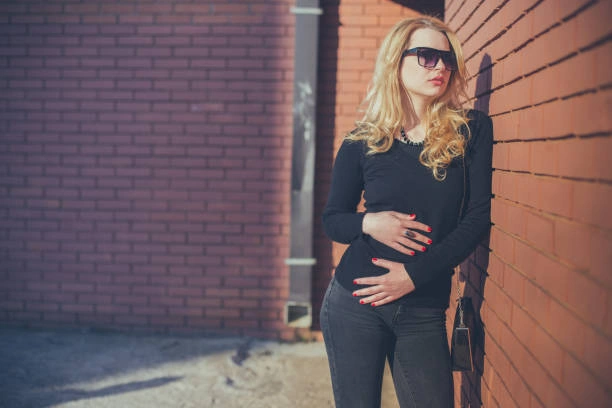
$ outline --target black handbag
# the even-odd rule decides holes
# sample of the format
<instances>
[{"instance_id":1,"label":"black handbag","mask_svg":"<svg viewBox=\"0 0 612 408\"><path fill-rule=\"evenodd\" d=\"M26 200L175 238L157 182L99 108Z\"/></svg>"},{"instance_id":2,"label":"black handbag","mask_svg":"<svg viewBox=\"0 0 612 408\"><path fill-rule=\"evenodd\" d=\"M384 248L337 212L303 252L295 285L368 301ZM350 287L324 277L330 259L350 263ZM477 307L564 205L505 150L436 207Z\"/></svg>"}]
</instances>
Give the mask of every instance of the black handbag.
<instances>
[{"instance_id":1,"label":"black handbag","mask_svg":"<svg viewBox=\"0 0 612 408\"><path fill-rule=\"evenodd\" d=\"M457 283L457 304L451 340L451 366L453 371L473 371L472 345L471 342L470 328L465 323L465 315L466 310L473 311L471 299L470 297L461 296L459 278L460 270L460 266L456 266L455 272ZM464 182L463 186L464 190L459 214L458 223L462 219L463 209L465 203L467 176L465 153L462 158Z\"/></svg>"},{"instance_id":2,"label":"black handbag","mask_svg":"<svg viewBox=\"0 0 612 408\"><path fill-rule=\"evenodd\" d=\"M473 363L471 337L470 329L465 323L465 318L466 310L472 310L472 303L470 297L460 296L459 291L459 285L457 285L458 298L451 340L451 366L453 371L473 371ZM457 281L459 281L458 275L459 271L457 271Z\"/></svg>"}]
</instances>

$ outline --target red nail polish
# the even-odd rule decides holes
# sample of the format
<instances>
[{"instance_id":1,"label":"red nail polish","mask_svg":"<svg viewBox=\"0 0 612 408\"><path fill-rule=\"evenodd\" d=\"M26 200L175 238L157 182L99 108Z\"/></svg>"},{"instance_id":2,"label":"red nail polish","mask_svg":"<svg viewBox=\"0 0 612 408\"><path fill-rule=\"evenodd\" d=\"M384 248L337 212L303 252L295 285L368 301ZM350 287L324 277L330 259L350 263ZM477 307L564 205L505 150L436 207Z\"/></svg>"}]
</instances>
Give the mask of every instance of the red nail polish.
<instances>
[{"instance_id":1,"label":"red nail polish","mask_svg":"<svg viewBox=\"0 0 612 408\"><path fill-rule=\"evenodd\" d=\"M415 252L414 251L410 251L410 255L415 255Z\"/></svg>"},{"instance_id":2,"label":"red nail polish","mask_svg":"<svg viewBox=\"0 0 612 408\"><path fill-rule=\"evenodd\" d=\"M365 303L364 300L359 300L361 301L358 303L363 304Z\"/></svg>"},{"instance_id":3,"label":"red nail polish","mask_svg":"<svg viewBox=\"0 0 612 408\"><path fill-rule=\"evenodd\" d=\"M413 218L417 215L413 214L409 214L409 217L413 217Z\"/></svg>"},{"instance_id":4,"label":"red nail polish","mask_svg":"<svg viewBox=\"0 0 612 408\"><path fill-rule=\"evenodd\" d=\"M431 238L430 240L429 238L427 241L427 244L431 244L432 242Z\"/></svg>"},{"instance_id":5,"label":"red nail polish","mask_svg":"<svg viewBox=\"0 0 612 408\"><path fill-rule=\"evenodd\" d=\"M355 293L351 294L354 296L352 297L356 297L359 296Z\"/></svg>"},{"instance_id":6,"label":"red nail polish","mask_svg":"<svg viewBox=\"0 0 612 408\"><path fill-rule=\"evenodd\" d=\"M371 306L374 306L372 307L376 306L376 303L372 303Z\"/></svg>"},{"instance_id":7,"label":"red nail polish","mask_svg":"<svg viewBox=\"0 0 612 408\"><path fill-rule=\"evenodd\" d=\"M432 230L429 226L427 229L428 232L431 232Z\"/></svg>"},{"instance_id":8,"label":"red nail polish","mask_svg":"<svg viewBox=\"0 0 612 408\"><path fill-rule=\"evenodd\" d=\"M357 280L353 280L353 284L357 284Z\"/></svg>"},{"instance_id":9,"label":"red nail polish","mask_svg":"<svg viewBox=\"0 0 612 408\"><path fill-rule=\"evenodd\" d=\"M378 261L378 258L372 258L373 263L374 262Z\"/></svg>"},{"instance_id":10,"label":"red nail polish","mask_svg":"<svg viewBox=\"0 0 612 408\"><path fill-rule=\"evenodd\" d=\"M424 247L421 247L421 251L424 251L422 252L426 251L426 247L422 246Z\"/></svg>"}]
</instances>

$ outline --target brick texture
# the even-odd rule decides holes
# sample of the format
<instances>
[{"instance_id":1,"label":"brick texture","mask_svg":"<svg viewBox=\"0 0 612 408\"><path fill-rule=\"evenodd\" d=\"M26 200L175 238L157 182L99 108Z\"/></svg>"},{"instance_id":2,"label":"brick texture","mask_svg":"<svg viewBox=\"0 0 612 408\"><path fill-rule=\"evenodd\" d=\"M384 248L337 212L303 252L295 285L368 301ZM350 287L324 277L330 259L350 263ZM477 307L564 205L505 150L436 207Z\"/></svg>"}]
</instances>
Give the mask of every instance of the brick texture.
<instances>
[{"instance_id":1,"label":"brick texture","mask_svg":"<svg viewBox=\"0 0 612 408\"><path fill-rule=\"evenodd\" d=\"M463 43L469 71L473 74L470 84L470 103L492 115L495 130L492 226L490 239L482 243L482 258L477 253L465 262L462 289L475 299L482 321L476 337L476 373L456 375L456 406L519 407L605 407L612 397L612 383L607 368L612 361L611 311L612 287L610 280L612 226L603 206L612 199L612 172L607 166L612 149L610 70L603 67L610 59L610 28L608 20L612 12L612 3L605 1L470 1L446 0L446 19L457 32Z\"/></svg>"},{"instance_id":2,"label":"brick texture","mask_svg":"<svg viewBox=\"0 0 612 408\"><path fill-rule=\"evenodd\" d=\"M284 300L287 296L287 272L282 260L288 255L289 192L294 21L291 0L186 2L182 1L60 1L0 1L0 319L3 323L36 326L90 326L120 330L185 332L199 331L293 339L294 331L282 325Z\"/></svg>"}]
</instances>

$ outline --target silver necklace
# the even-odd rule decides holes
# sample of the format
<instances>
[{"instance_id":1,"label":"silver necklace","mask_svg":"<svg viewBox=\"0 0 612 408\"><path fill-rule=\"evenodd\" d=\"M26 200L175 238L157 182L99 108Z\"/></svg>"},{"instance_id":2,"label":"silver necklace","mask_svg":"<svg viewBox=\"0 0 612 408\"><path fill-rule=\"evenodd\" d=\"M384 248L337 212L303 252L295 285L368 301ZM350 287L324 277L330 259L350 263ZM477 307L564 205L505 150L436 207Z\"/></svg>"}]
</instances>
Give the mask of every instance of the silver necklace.
<instances>
[{"instance_id":1,"label":"silver necklace","mask_svg":"<svg viewBox=\"0 0 612 408\"><path fill-rule=\"evenodd\" d=\"M400 137L399 139L402 143L407 144L418 146L423 144L423 140L422 140L418 142L413 141L407 137L405 131L403 127L401 127L400 130Z\"/></svg>"}]
</instances>

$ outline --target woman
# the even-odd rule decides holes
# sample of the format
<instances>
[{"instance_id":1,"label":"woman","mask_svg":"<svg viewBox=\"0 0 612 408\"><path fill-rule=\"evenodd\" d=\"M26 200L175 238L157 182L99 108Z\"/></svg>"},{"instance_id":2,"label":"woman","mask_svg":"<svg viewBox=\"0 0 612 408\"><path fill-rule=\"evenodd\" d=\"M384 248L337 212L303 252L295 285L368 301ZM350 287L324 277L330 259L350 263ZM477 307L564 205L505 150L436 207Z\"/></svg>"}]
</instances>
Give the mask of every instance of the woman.
<instances>
[{"instance_id":1,"label":"woman","mask_svg":"<svg viewBox=\"0 0 612 408\"><path fill-rule=\"evenodd\" d=\"M436 18L420 17L402 21L394 26L381 45L372 82L365 101L365 114L355 130L346 137L336 157L329 196L323 215L325 232L334 241L350 244L342 258L326 293L321 313L321 323L329 361L335 399L337 408L379 407L385 359L389 361L397 394L401 407L451 407L453 403L453 385L445 323L445 311L448 306L453 268L473 251L490 225L492 121L482 112L462 110L458 99L465 97L466 71L458 39L447 26ZM363 194L366 212L355 212Z\"/></svg>"}]
</instances>

